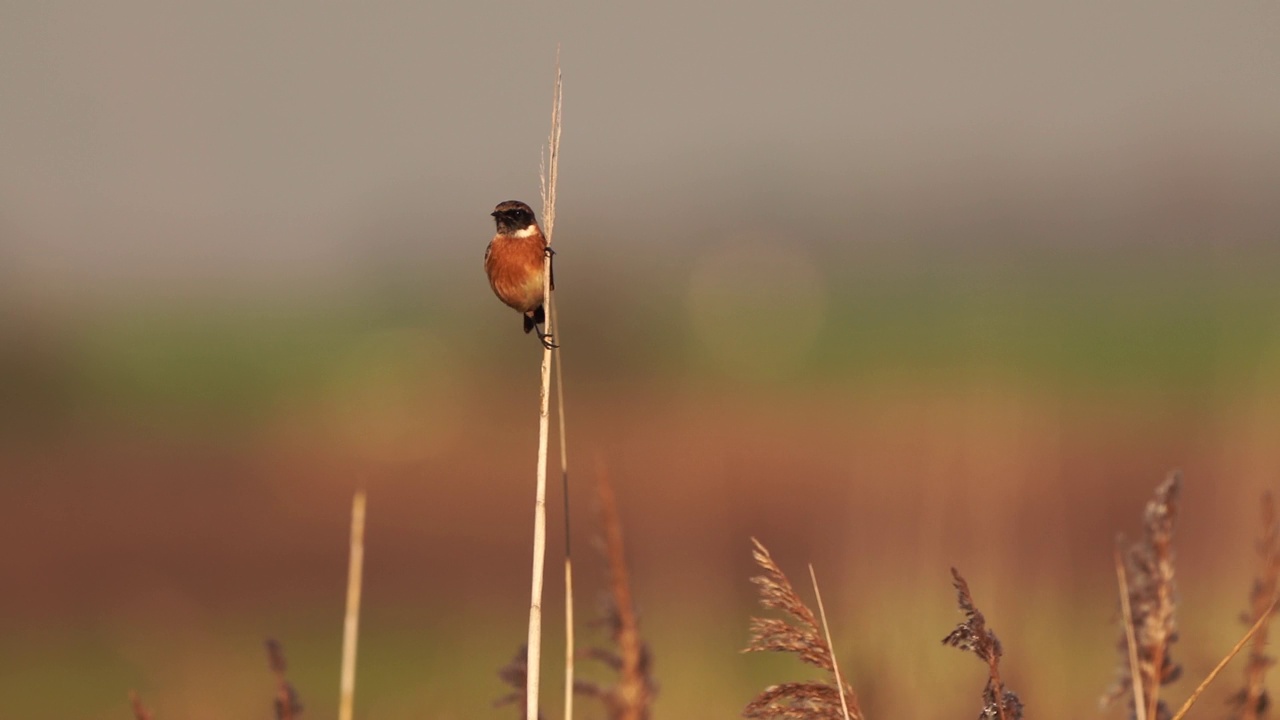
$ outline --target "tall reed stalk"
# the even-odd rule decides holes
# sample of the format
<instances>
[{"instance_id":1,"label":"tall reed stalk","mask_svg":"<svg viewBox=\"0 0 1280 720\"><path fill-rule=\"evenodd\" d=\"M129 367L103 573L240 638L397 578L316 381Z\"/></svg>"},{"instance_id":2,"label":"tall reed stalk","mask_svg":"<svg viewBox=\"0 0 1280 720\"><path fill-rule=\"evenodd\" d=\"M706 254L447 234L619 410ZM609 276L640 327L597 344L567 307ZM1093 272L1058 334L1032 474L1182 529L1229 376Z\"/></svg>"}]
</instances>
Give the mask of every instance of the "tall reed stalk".
<instances>
[{"instance_id":1,"label":"tall reed stalk","mask_svg":"<svg viewBox=\"0 0 1280 720\"><path fill-rule=\"evenodd\" d=\"M339 720L352 720L355 684L355 674L359 616L361 599L366 501L365 491L360 490L353 496L351 528L349 548L349 569L340 676Z\"/></svg>"},{"instance_id":2,"label":"tall reed stalk","mask_svg":"<svg viewBox=\"0 0 1280 720\"><path fill-rule=\"evenodd\" d=\"M542 603L546 552L546 479L549 427L549 403L553 351L551 345L545 343L541 367L539 441L537 461L533 553L526 686L526 720L539 720L539 684L540 676ZM548 143L548 163L542 178L544 206L543 210L544 232L549 248L553 237L561 119L561 74L557 56L555 84L553 94L552 125ZM544 306L547 310L545 332L552 336L554 316L551 310L551 256L549 252L544 261Z\"/></svg>"}]
</instances>

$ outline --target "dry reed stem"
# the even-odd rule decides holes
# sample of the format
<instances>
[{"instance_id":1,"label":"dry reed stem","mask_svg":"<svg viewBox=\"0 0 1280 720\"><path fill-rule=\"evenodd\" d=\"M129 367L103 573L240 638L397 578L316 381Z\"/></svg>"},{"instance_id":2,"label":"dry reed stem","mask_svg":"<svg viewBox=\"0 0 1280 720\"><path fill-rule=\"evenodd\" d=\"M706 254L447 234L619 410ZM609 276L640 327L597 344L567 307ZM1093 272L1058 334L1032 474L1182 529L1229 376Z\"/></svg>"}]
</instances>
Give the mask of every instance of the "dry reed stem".
<instances>
[{"instance_id":1,"label":"dry reed stem","mask_svg":"<svg viewBox=\"0 0 1280 720\"><path fill-rule=\"evenodd\" d=\"M1172 718L1172 720L1182 720L1201 695L1226 666L1262 628L1268 622L1270 614L1275 610L1277 601L1273 599L1263 616L1259 618L1245 635L1239 640L1228 654L1223 658L1200 684Z\"/></svg>"},{"instance_id":2,"label":"dry reed stem","mask_svg":"<svg viewBox=\"0 0 1280 720\"><path fill-rule=\"evenodd\" d=\"M974 602L967 582L954 566L951 570L953 585L957 593L957 604L966 617L942 642L961 650L971 652L988 665L988 680L983 693L983 710L979 717L984 720L1022 720L1023 706L1020 698L1003 684L999 671L999 663L1003 653L1003 648L994 632L986 626L984 616Z\"/></svg>"},{"instance_id":3,"label":"dry reed stem","mask_svg":"<svg viewBox=\"0 0 1280 720\"><path fill-rule=\"evenodd\" d=\"M339 720L352 720L355 683L355 674L359 616L361 597L366 501L366 493L362 489L353 496L349 558L349 566L340 678Z\"/></svg>"},{"instance_id":4,"label":"dry reed stem","mask_svg":"<svg viewBox=\"0 0 1280 720\"><path fill-rule=\"evenodd\" d=\"M564 573L565 583L565 665L564 705L565 720L572 720L575 682L575 642L573 578L572 570L569 479L567 453L565 407L563 389L563 360L561 352L557 352L555 364L556 406L561 467L564 521L565 563ZM558 323L558 314L554 295L552 295L548 317ZM562 333L557 323L557 332Z\"/></svg>"},{"instance_id":5,"label":"dry reed stem","mask_svg":"<svg viewBox=\"0 0 1280 720\"><path fill-rule=\"evenodd\" d=\"M1120 595L1122 618L1125 629L1130 671L1130 677L1135 709L1136 720L1146 720L1146 705L1143 698L1143 692L1140 677L1137 647L1131 608L1129 600L1129 589L1121 551L1118 545L1114 552L1114 559Z\"/></svg>"},{"instance_id":6,"label":"dry reed stem","mask_svg":"<svg viewBox=\"0 0 1280 720\"><path fill-rule=\"evenodd\" d=\"M845 707L851 720L863 720L864 716L852 689L836 674L834 656L829 643L821 632L818 620L802 600L763 544L753 537L753 559L764 572L750 580L757 586L761 604L765 609L783 612L794 620L794 624L778 618L751 618L749 644L742 652L785 652L795 654L800 660L831 673L832 683L813 681L782 684L768 687L754 698L743 710L743 717L778 719L820 718L834 720L844 717Z\"/></svg>"},{"instance_id":7,"label":"dry reed stem","mask_svg":"<svg viewBox=\"0 0 1280 720\"><path fill-rule=\"evenodd\" d=\"M538 720L538 712L541 647L541 609L545 568L546 536L546 477L549 428L549 406L551 371L553 356L550 344L544 344L541 372L539 424L539 443L537 457L532 570L526 687L526 720ZM555 216L555 201L559 151L562 83L558 57L553 95L552 126L549 141L549 167L543 178L544 207L543 212L545 238L550 248ZM549 309L551 304L551 256L549 252L544 259L543 306ZM553 318L549 313L544 330L549 336L553 334Z\"/></svg>"},{"instance_id":8,"label":"dry reed stem","mask_svg":"<svg viewBox=\"0 0 1280 720\"><path fill-rule=\"evenodd\" d=\"M1271 702L1265 687L1265 675L1275 660L1266 653L1271 612L1268 604L1275 597L1280 580L1280 523L1277 519L1274 499L1270 492L1264 492L1261 499L1261 533L1256 545L1259 566L1250 594L1250 611L1241 617L1246 624L1264 621L1254 636L1245 670L1245 686L1230 699L1235 711L1232 717L1238 720L1257 720L1266 715Z\"/></svg>"},{"instance_id":9,"label":"dry reed stem","mask_svg":"<svg viewBox=\"0 0 1280 720\"><path fill-rule=\"evenodd\" d=\"M154 720L154 716L149 709L145 707L138 693L133 690L129 690L129 697L130 703L135 720Z\"/></svg>"},{"instance_id":10,"label":"dry reed stem","mask_svg":"<svg viewBox=\"0 0 1280 720\"><path fill-rule=\"evenodd\" d=\"M828 648L834 647L826 614L813 564L809 563L809 568L812 584L814 590L825 639ZM837 687L844 687L840 674L836 657L832 651L831 655L832 670ZM840 693L840 700L844 720L851 720L848 705L843 693Z\"/></svg>"},{"instance_id":11,"label":"dry reed stem","mask_svg":"<svg viewBox=\"0 0 1280 720\"><path fill-rule=\"evenodd\" d=\"M569 481L567 450L562 354L557 352L554 364L556 395L556 408L560 456L563 500L565 549L565 675L564 696L565 720L572 720L573 714L575 668L574 605L571 552ZM559 69L559 47L557 47L557 87L552 122L555 145L555 163L549 180L545 160L540 174L546 236L550 243L554 220L554 192L556 176L558 169L558 149L560 133ZM552 293L547 309L548 325L554 324L560 336L564 333L559 326L558 308L555 297Z\"/></svg>"},{"instance_id":12,"label":"dry reed stem","mask_svg":"<svg viewBox=\"0 0 1280 720\"><path fill-rule=\"evenodd\" d=\"M605 620L611 627L612 639L617 649L616 654L600 648L589 648L584 654L609 666L617 672L618 678L614 686L603 688L591 683L581 683L576 686L577 691L602 700L610 720L648 720L657 688L651 676L652 656L640 635L638 616L635 610L626 560L625 544L616 497L606 471L601 467L597 474L597 490L606 559L609 568L610 598Z\"/></svg>"},{"instance_id":13,"label":"dry reed stem","mask_svg":"<svg viewBox=\"0 0 1280 720\"><path fill-rule=\"evenodd\" d=\"M570 558L566 555L565 564L565 620L566 624L565 635L566 642L565 655L564 717L568 720L573 718L575 686L575 644L573 594L572 567Z\"/></svg>"},{"instance_id":14,"label":"dry reed stem","mask_svg":"<svg viewBox=\"0 0 1280 720\"><path fill-rule=\"evenodd\" d=\"M276 720L294 720L303 709L295 689L288 681L286 677L287 664L281 644L273 639L268 639L266 643L269 667L276 679L276 694L274 702L274 707Z\"/></svg>"}]
</instances>

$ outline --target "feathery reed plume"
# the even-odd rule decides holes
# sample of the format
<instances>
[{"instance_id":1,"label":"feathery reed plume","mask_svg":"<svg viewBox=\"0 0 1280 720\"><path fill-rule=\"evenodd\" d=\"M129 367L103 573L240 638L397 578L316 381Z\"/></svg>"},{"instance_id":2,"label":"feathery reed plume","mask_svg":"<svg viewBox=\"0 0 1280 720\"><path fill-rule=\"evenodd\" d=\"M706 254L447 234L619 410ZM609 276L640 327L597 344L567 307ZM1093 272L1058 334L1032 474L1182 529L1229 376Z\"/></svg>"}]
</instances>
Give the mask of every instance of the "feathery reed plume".
<instances>
[{"instance_id":1,"label":"feathery reed plume","mask_svg":"<svg viewBox=\"0 0 1280 720\"><path fill-rule=\"evenodd\" d=\"M545 564L546 538L546 474L549 427L549 405L551 370L553 359L551 343L545 343L541 366L539 437L536 474L535 509L531 591L528 636L528 656L526 682L526 720L537 720L538 712L541 647L541 609ZM558 55L553 96L552 125L549 141L549 166L543 177L543 192L544 200L543 217L548 250L550 250L555 217L555 204L561 125L561 102L562 86ZM547 252L544 262L543 305L546 309L551 307L551 253ZM553 316L549 314L546 319L545 331L549 337L553 332Z\"/></svg>"},{"instance_id":2,"label":"feathery reed plume","mask_svg":"<svg viewBox=\"0 0 1280 720\"><path fill-rule=\"evenodd\" d=\"M352 720L355 682L355 671L364 548L364 536L366 505L366 493L361 489L353 496L349 557L349 569L340 676L340 687L339 720Z\"/></svg>"},{"instance_id":3,"label":"feathery reed plume","mask_svg":"<svg viewBox=\"0 0 1280 720\"><path fill-rule=\"evenodd\" d=\"M154 720L154 716L147 707L143 703L138 693L131 689L129 693L129 698L132 710L135 720Z\"/></svg>"},{"instance_id":4,"label":"feathery reed plume","mask_svg":"<svg viewBox=\"0 0 1280 720\"><path fill-rule=\"evenodd\" d=\"M951 572L958 598L957 604L966 617L954 630L943 639L942 643L973 654L988 665L988 678L983 694L983 706L979 718L983 720L1021 720L1023 716L1023 705L1019 697L1005 687L999 672L999 662L1004 650L993 630L986 627L984 616L974 603L968 584L956 568L952 567Z\"/></svg>"},{"instance_id":5,"label":"feathery reed plume","mask_svg":"<svg viewBox=\"0 0 1280 720\"><path fill-rule=\"evenodd\" d=\"M269 667L276 679L276 694L274 702L274 707L276 720L292 720L300 714L303 708L300 702L296 690L286 678L287 665L281 644L277 640L267 639L266 646Z\"/></svg>"},{"instance_id":6,"label":"feathery reed plume","mask_svg":"<svg viewBox=\"0 0 1280 720\"><path fill-rule=\"evenodd\" d=\"M557 190L559 149L561 136L562 120L561 112L562 106L562 81L560 65L560 49L557 45L556 64L556 75L553 92L553 103L550 134L548 139L547 152L550 160L543 169L540 179L540 186L543 205L543 228L548 244L551 242L554 228Z\"/></svg>"},{"instance_id":7,"label":"feathery reed plume","mask_svg":"<svg viewBox=\"0 0 1280 720\"><path fill-rule=\"evenodd\" d=\"M528 650L526 646L521 646L508 664L499 669L498 675L502 682L511 688L510 692L494 702L494 708L509 705L516 705L523 710L527 705L527 690ZM543 714L539 711L536 717L542 720Z\"/></svg>"},{"instance_id":8,"label":"feathery reed plume","mask_svg":"<svg viewBox=\"0 0 1280 720\"><path fill-rule=\"evenodd\" d=\"M767 687L743 709L743 718L809 719L813 718L837 720L844 717L844 705L847 704L849 717L859 720L864 718L852 689L837 676L833 654L812 611L805 605L763 544L753 537L753 558L765 574L751 578L759 591L761 604L765 609L783 612L794 620L794 624L775 618L751 618L751 643L741 652L787 652L796 654L802 661L826 671L832 675L832 682L811 681L786 683Z\"/></svg>"},{"instance_id":9,"label":"feathery reed plume","mask_svg":"<svg viewBox=\"0 0 1280 720\"><path fill-rule=\"evenodd\" d=\"M652 656L648 646L640 637L638 617L633 603L621 524L616 498L606 472L600 468L597 484L601 521L604 532L604 548L609 568L610 592L605 608L603 623L609 627L616 652L595 647L584 650L584 656L601 662L616 672L618 677L614 685L607 687L588 682L578 682L574 688L578 693L601 700L610 720L649 720L651 707L656 694L656 684L652 677Z\"/></svg>"},{"instance_id":10,"label":"feathery reed plume","mask_svg":"<svg viewBox=\"0 0 1280 720\"><path fill-rule=\"evenodd\" d=\"M1245 683L1243 688L1231 698L1233 720L1258 720L1267 716L1271 702L1265 687L1265 674L1275 660L1265 653L1268 636L1268 625L1274 609L1273 605L1280 579L1280 523L1277 518L1274 498L1270 492L1264 492L1261 499L1261 534L1256 544L1259 566L1250 594L1250 610L1241 617L1246 624L1261 624L1253 638L1245 670Z\"/></svg>"},{"instance_id":11,"label":"feathery reed plume","mask_svg":"<svg viewBox=\"0 0 1280 720\"><path fill-rule=\"evenodd\" d=\"M1118 645L1121 657L1115 683L1102 701L1107 705L1126 695L1130 695L1130 718L1141 718L1134 689L1140 686L1146 720L1167 720L1171 717L1169 709L1159 698L1160 687L1178 680L1182 670L1171 658L1170 647L1177 639L1173 536L1178 507L1178 498L1181 482L1180 473L1174 472L1157 488L1153 499L1147 503L1143 518L1143 538L1129 547L1124 557L1128 586L1127 593L1131 614ZM1134 684L1130 658L1130 634L1136 645L1138 683Z\"/></svg>"}]
</instances>

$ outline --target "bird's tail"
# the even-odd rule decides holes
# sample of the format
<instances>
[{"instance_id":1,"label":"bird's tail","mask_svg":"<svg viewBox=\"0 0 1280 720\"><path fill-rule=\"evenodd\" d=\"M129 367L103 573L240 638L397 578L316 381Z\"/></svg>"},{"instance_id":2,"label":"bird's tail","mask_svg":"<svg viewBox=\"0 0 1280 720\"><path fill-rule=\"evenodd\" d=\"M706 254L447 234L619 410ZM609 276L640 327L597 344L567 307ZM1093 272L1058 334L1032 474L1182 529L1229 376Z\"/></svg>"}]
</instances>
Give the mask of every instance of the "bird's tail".
<instances>
[{"instance_id":1,"label":"bird's tail","mask_svg":"<svg viewBox=\"0 0 1280 720\"><path fill-rule=\"evenodd\" d=\"M524 314L524 332L527 334L531 332L536 325L540 325L545 323L545 313L543 305L540 305L530 313Z\"/></svg>"}]
</instances>

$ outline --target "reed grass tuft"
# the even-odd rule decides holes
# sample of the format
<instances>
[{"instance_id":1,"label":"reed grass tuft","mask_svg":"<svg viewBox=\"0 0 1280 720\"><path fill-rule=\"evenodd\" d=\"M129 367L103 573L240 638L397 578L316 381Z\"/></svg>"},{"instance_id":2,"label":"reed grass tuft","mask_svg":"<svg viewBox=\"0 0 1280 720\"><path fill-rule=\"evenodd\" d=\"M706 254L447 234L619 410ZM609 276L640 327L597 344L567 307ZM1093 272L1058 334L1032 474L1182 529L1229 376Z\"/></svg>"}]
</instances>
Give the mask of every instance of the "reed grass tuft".
<instances>
[{"instance_id":1,"label":"reed grass tuft","mask_svg":"<svg viewBox=\"0 0 1280 720\"><path fill-rule=\"evenodd\" d=\"M647 643L642 639L639 629L639 618L635 608L627 562L622 527L615 494L606 472L601 468L597 475L597 488L604 552L609 570L609 593L605 600L601 623L609 629L613 649L591 647L581 651L584 657L601 663L616 673L616 681L610 686L584 681L577 682L574 689L579 694L599 700L603 705L610 720L649 720L658 685L653 679L653 656Z\"/></svg>"},{"instance_id":2,"label":"reed grass tuft","mask_svg":"<svg viewBox=\"0 0 1280 720\"><path fill-rule=\"evenodd\" d=\"M265 642L268 659L268 665L275 678L276 688L274 703L274 713L277 720L293 720L299 716L303 708L296 690L286 677L287 664L282 645L278 640L269 639Z\"/></svg>"},{"instance_id":3,"label":"reed grass tuft","mask_svg":"<svg viewBox=\"0 0 1280 720\"><path fill-rule=\"evenodd\" d=\"M1017 694L1007 689L1000 676L999 665L1004 650L994 631L987 627L984 615L975 605L967 582L956 568L952 568L951 572L957 595L957 605L966 618L942 640L943 644L974 654L988 666L988 679L982 695L982 710L978 718L984 720L1023 720L1023 704Z\"/></svg>"},{"instance_id":4,"label":"reed grass tuft","mask_svg":"<svg viewBox=\"0 0 1280 720\"><path fill-rule=\"evenodd\" d=\"M1261 498L1260 509L1261 531L1255 547L1259 567L1250 592L1248 611L1242 614L1241 619L1247 625L1261 624L1252 639L1249 653L1244 671L1245 679L1244 686L1230 698L1232 720L1258 720L1269 716L1271 700L1265 684L1267 670L1275 663L1275 659L1266 653L1269 623L1274 611L1274 601L1280 581L1280 520L1277 516L1274 498L1270 492L1264 492Z\"/></svg>"},{"instance_id":5,"label":"reed grass tuft","mask_svg":"<svg viewBox=\"0 0 1280 720\"><path fill-rule=\"evenodd\" d=\"M1125 550L1122 556L1127 587L1124 591L1129 609L1118 646L1121 655L1114 684L1103 699L1104 706L1129 696L1130 716L1136 720L1169 720L1171 714L1167 705L1159 698L1162 686L1175 682L1181 675L1181 667L1172 660L1171 647L1177 639L1176 594L1173 537L1178 511L1181 474L1174 471L1156 490L1154 496L1146 505L1143 516L1143 537Z\"/></svg>"},{"instance_id":6,"label":"reed grass tuft","mask_svg":"<svg viewBox=\"0 0 1280 720\"><path fill-rule=\"evenodd\" d=\"M845 717L846 709L849 717L858 720L864 717L851 687L839 678L833 653L817 618L800 597L785 574L773 559L765 546L753 537L753 558L764 573L751 579L758 589L760 603L765 609L781 612L790 617L790 621L779 618L750 618L750 643L742 652L782 652L795 654L801 661L826 671L830 676L828 680L785 683L768 687L754 698L743 710L742 717L790 720L805 718L838 720Z\"/></svg>"}]
</instances>

